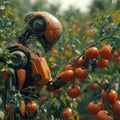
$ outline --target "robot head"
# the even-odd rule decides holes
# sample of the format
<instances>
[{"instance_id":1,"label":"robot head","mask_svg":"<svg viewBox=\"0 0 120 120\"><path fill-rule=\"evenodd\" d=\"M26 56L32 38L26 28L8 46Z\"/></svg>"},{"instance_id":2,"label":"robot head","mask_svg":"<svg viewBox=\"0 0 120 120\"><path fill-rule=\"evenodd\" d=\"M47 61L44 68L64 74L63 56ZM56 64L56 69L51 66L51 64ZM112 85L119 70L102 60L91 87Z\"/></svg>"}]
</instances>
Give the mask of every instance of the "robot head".
<instances>
[{"instance_id":1,"label":"robot head","mask_svg":"<svg viewBox=\"0 0 120 120\"><path fill-rule=\"evenodd\" d=\"M32 34L37 36L44 49L46 52L51 49L51 48L59 39L62 33L62 26L60 22L56 17L51 14L47 12L42 12L36 11L38 12L33 12L26 15L25 20L24 18L26 25L27 23L28 28L26 29L30 30L29 29L33 32L31 32Z\"/></svg>"}]
</instances>

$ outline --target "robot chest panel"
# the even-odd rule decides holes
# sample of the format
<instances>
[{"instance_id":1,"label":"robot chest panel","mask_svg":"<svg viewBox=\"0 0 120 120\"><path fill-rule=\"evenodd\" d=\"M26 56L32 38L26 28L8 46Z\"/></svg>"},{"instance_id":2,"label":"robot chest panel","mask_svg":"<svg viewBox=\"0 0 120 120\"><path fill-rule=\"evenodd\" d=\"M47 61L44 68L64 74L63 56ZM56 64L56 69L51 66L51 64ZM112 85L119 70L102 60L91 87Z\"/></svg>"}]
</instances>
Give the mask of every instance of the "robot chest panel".
<instances>
[{"instance_id":1,"label":"robot chest panel","mask_svg":"<svg viewBox=\"0 0 120 120\"><path fill-rule=\"evenodd\" d=\"M37 84L42 85L46 83L47 81L51 80L51 73L45 58L43 57L33 57L32 60L32 76L37 83Z\"/></svg>"}]
</instances>

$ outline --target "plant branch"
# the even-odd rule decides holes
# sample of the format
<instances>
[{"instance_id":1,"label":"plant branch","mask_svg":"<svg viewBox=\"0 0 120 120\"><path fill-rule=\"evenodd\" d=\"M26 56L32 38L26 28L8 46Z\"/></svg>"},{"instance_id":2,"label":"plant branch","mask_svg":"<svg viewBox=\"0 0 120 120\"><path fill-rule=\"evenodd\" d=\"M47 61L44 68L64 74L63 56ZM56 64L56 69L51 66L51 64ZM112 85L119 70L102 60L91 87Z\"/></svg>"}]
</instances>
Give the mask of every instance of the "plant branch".
<instances>
[{"instance_id":1,"label":"plant branch","mask_svg":"<svg viewBox=\"0 0 120 120\"><path fill-rule=\"evenodd\" d=\"M105 40L110 39L120 39L120 37L114 36L108 36L104 37L100 39L92 45L91 44L88 48L92 47Z\"/></svg>"}]
</instances>

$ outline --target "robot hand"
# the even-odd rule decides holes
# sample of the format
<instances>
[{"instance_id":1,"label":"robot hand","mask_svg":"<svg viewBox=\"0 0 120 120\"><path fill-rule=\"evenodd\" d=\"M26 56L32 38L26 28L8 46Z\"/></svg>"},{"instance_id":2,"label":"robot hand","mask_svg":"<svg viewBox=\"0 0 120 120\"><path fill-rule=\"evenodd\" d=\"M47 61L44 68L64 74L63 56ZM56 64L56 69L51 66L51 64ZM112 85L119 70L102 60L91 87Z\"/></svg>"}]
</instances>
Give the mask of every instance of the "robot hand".
<instances>
[{"instance_id":1,"label":"robot hand","mask_svg":"<svg viewBox=\"0 0 120 120\"><path fill-rule=\"evenodd\" d=\"M60 78L55 78L51 81L50 81L46 84L47 88L47 90L51 92L56 90L57 89L58 89L67 84L67 82L65 82Z\"/></svg>"}]
</instances>

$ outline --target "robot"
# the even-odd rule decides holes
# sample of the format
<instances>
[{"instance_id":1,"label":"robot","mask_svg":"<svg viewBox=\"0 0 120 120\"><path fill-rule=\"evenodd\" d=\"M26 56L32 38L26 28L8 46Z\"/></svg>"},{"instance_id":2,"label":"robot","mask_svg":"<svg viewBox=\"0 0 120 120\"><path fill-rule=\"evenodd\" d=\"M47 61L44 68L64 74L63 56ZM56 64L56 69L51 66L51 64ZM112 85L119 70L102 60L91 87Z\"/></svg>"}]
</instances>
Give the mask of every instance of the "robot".
<instances>
[{"instance_id":1,"label":"robot","mask_svg":"<svg viewBox=\"0 0 120 120\"><path fill-rule=\"evenodd\" d=\"M14 96L17 95L20 97L23 95L28 96L26 95L30 94L21 90L30 86L34 86L36 87L32 91L36 93L36 96L31 96L34 97L39 96L39 93L43 87L44 86L46 85L48 91L53 91L61 87L66 84L61 78L52 78L50 69L49 68L45 58L40 56L35 52L28 47L28 42L30 37L32 36L36 36L38 41L40 42L46 52L48 52L52 47L59 39L63 31L62 30L62 25L58 19L54 16L51 14L47 12L42 12L36 11L38 12L32 12L26 15L25 19L24 20L27 26L26 27L25 32L20 35L18 39L18 43L12 44L11 44L6 48L10 51L9 52L12 57L11 59L12 63L7 64L11 68L9 72L4 72L3 76L6 84L7 90L8 91L6 96L7 100L5 103L10 104L7 102L11 100L11 104L14 100ZM35 118L31 115L26 114L24 117L19 114L19 110L17 110L16 114L11 115L6 119L11 120L17 120L15 119L22 120L35 120ZM8 112L13 111L14 111L14 106L12 106L12 110L10 107L8 111ZM36 114L37 116L37 113L33 113Z\"/></svg>"}]
</instances>

